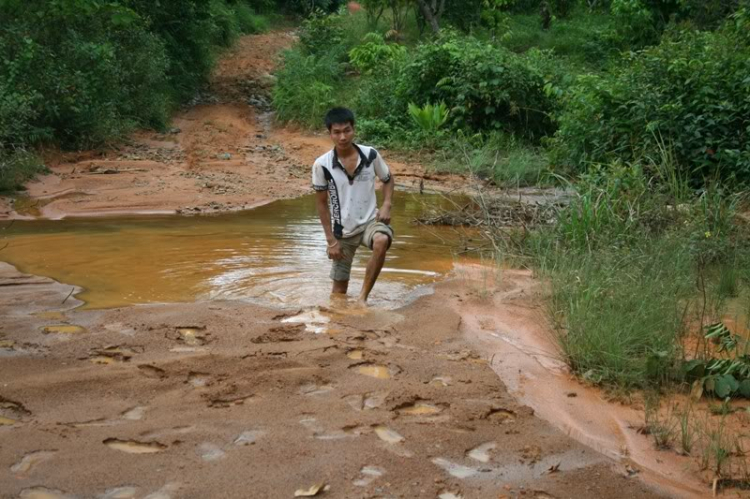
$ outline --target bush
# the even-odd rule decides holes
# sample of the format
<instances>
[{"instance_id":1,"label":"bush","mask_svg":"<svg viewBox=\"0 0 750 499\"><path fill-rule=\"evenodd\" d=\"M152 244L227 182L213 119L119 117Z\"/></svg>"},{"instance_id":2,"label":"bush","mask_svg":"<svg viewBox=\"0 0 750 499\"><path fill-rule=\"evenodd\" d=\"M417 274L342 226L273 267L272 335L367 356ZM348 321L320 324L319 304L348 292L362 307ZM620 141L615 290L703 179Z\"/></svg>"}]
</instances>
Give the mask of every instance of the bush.
<instances>
[{"instance_id":1,"label":"bush","mask_svg":"<svg viewBox=\"0 0 750 499\"><path fill-rule=\"evenodd\" d=\"M336 95L334 91L337 85L341 85L343 74L341 64L332 53L320 57L305 54L297 48L285 52L283 66L277 73L278 79L273 91L273 103L276 110L278 119L283 122L296 121L311 127L320 126L325 113L329 108L341 104L336 101Z\"/></svg>"},{"instance_id":2,"label":"bush","mask_svg":"<svg viewBox=\"0 0 750 499\"><path fill-rule=\"evenodd\" d=\"M627 57L623 62L623 68L610 75L581 77L565 98L565 107L559 118L559 129L552 142L553 162L560 166L581 170L591 163L604 163L616 158L626 161L658 156L660 142L672 143L678 164L697 182L718 172L723 178L735 177L744 182L750 181L750 86L746 77L750 72L750 45L744 30L731 25L716 33L680 31L668 33L659 45ZM746 28L739 16L735 22Z\"/></svg>"},{"instance_id":3,"label":"bush","mask_svg":"<svg viewBox=\"0 0 750 499\"><path fill-rule=\"evenodd\" d=\"M0 151L0 193L11 193L23 187L24 182L34 177L35 175L44 171L45 167L37 156L24 150L16 150L12 152L6 152Z\"/></svg>"},{"instance_id":4,"label":"bush","mask_svg":"<svg viewBox=\"0 0 750 499\"><path fill-rule=\"evenodd\" d=\"M352 65L359 73L364 74L380 73L388 67L401 61L406 57L406 47L395 44L387 44L381 35L374 33L368 33L362 41L362 44L355 47L349 52L349 59Z\"/></svg>"},{"instance_id":5,"label":"bush","mask_svg":"<svg viewBox=\"0 0 750 499\"><path fill-rule=\"evenodd\" d=\"M551 123L548 117L549 101L544 92L544 81L542 76L528 66L522 58L504 49L483 43L472 37L461 37L449 31L434 42L420 45L402 72L398 92L400 98L406 102L412 101L419 105L443 101L450 106L453 125L458 128L465 127L472 130L502 130L515 133L527 138L536 139L550 131Z\"/></svg>"}]
</instances>

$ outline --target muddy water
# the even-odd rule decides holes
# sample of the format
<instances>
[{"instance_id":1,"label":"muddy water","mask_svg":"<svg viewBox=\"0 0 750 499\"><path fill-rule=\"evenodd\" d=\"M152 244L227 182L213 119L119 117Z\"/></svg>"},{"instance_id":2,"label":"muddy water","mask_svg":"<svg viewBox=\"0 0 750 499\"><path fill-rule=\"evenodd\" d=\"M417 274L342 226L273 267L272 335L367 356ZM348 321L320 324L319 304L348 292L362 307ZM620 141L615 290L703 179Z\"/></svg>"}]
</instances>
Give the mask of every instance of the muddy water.
<instances>
[{"instance_id":1,"label":"muddy water","mask_svg":"<svg viewBox=\"0 0 750 499\"><path fill-rule=\"evenodd\" d=\"M238 299L273 306L327 305L329 298L329 269L325 239L314 209L314 197L308 196L299 199L279 201L247 212L195 217L159 216L118 218L74 219L51 221L18 221L3 233L0 245L7 243L1 258L28 273L52 277L58 281L81 286L85 291L77 296L90 308L107 308L146 303L223 299ZM372 305L393 308L427 291L425 287L452 269L460 236L451 229L418 227L411 223L426 204L441 203L441 197L396 193L393 213L396 238L372 297ZM369 251L361 247L354 262L350 296L359 291Z\"/></svg>"}]
</instances>

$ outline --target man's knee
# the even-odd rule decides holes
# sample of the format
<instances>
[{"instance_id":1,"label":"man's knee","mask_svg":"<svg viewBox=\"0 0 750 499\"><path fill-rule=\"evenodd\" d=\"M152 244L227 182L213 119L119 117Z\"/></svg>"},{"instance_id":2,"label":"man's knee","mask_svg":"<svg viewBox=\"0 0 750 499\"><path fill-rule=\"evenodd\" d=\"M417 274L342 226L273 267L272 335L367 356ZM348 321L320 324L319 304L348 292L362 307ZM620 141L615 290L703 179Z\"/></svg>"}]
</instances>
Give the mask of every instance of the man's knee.
<instances>
[{"instance_id":1,"label":"man's knee","mask_svg":"<svg viewBox=\"0 0 750 499\"><path fill-rule=\"evenodd\" d=\"M373 252L380 253L384 253L387 251L390 244L390 238L386 235L382 233L376 233L373 237L373 247L372 245Z\"/></svg>"}]
</instances>

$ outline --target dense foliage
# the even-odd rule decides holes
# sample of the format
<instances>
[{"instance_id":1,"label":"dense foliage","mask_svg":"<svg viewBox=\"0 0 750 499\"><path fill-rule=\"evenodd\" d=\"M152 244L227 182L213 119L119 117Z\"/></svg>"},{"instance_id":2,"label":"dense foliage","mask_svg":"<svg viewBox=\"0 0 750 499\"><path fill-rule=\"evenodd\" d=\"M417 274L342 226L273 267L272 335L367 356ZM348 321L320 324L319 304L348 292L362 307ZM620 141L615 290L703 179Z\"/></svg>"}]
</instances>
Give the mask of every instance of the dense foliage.
<instances>
[{"instance_id":1,"label":"dense foliage","mask_svg":"<svg viewBox=\"0 0 750 499\"><path fill-rule=\"evenodd\" d=\"M106 1L102 0L1 0L0 5L0 97L0 151L29 147L41 141L54 141L70 147L87 146L118 136L136 126L164 126L173 106L192 95L208 76L218 47L227 46L242 32L263 29L266 22L252 11L252 4L239 0L164 0L157 2L141 0Z\"/></svg>"},{"instance_id":2,"label":"dense foliage","mask_svg":"<svg viewBox=\"0 0 750 499\"><path fill-rule=\"evenodd\" d=\"M560 128L554 140L555 158L559 165L580 169L591 163L601 163L617 159L629 161L656 157L664 142L674 148L678 164L697 180L718 175L725 178L734 177L744 182L750 181L750 47L747 34L750 30L747 13L737 14L729 25L717 32L705 32L683 29L668 33L658 45L627 57L622 67L602 76L592 75L581 77L566 97L559 119Z\"/></svg>"}]
</instances>

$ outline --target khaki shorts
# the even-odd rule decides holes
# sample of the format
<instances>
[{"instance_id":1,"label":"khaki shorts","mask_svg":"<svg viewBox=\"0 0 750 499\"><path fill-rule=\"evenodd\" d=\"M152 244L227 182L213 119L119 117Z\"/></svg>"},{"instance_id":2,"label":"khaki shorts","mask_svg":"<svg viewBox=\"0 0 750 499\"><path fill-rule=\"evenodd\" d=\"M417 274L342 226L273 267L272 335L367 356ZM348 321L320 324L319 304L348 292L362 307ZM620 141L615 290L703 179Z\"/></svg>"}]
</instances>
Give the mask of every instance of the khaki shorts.
<instances>
[{"instance_id":1,"label":"khaki shorts","mask_svg":"<svg viewBox=\"0 0 750 499\"><path fill-rule=\"evenodd\" d=\"M393 239L393 229L388 225L374 220L368 223L364 231L348 238L343 238L338 240L343 252L344 256L343 260L333 260L330 276L331 279L337 281L348 281L350 278L351 269L353 261L357 248L361 245L372 249L373 240L376 233L381 233L389 236L389 249Z\"/></svg>"}]
</instances>

